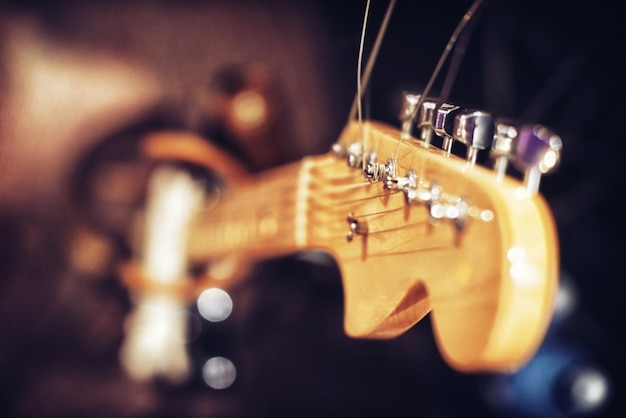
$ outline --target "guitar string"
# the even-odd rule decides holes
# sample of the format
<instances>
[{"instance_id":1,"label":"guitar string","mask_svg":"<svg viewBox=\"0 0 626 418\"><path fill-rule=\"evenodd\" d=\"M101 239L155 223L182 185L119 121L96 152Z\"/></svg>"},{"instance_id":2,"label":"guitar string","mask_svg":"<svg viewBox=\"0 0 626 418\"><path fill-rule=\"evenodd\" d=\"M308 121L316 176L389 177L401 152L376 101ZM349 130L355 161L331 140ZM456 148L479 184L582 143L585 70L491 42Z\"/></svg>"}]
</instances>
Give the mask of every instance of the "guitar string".
<instances>
[{"instance_id":1,"label":"guitar string","mask_svg":"<svg viewBox=\"0 0 626 418\"><path fill-rule=\"evenodd\" d=\"M276 183L269 181L264 182L262 187L253 184L240 190L233 190L233 193L226 192L226 196L216 205L212 205L210 209L201 211L207 216L217 216L217 214L225 213L234 219L239 215L249 213L249 208L256 207L268 207L273 204L279 207L289 207L288 203L296 200L296 194L297 184L292 183L296 175L291 175L288 171L283 178Z\"/></svg>"},{"instance_id":2,"label":"guitar string","mask_svg":"<svg viewBox=\"0 0 626 418\"><path fill-rule=\"evenodd\" d=\"M281 219L296 219L296 198L271 199L270 195L263 193L261 199L248 198L243 201L231 202L221 205L219 212L209 212L206 222L213 225L222 225L217 233L211 235L215 237L223 236L228 241L229 231L241 229L240 225L256 225L251 228L246 228L244 235L249 237L255 235L261 228L257 226L263 222L264 212L277 215L268 215L274 218L275 235L270 238L288 240L293 237L297 227L295 223L281 221ZM322 217L326 225L337 224L343 235L345 215L348 212L354 212L359 219L369 217L381 217L408 209L403 201L394 207L384 210L359 212L359 207L366 206L368 202L391 196L388 193L383 195L369 196L339 203L330 197L326 203L319 199L312 199L308 202L307 209L308 217ZM425 219L416 223L403 223L399 226L369 232L373 233L381 233L412 228L429 222ZM249 208L258 207L262 199L270 203L263 209L252 210ZM278 189L278 193L284 196L285 191L292 192L294 187ZM238 219L237 223L233 221L221 223L219 219L227 220ZM350 206L351 210L346 212L345 206ZM241 222L247 218L250 222Z\"/></svg>"},{"instance_id":3,"label":"guitar string","mask_svg":"<svg viewBox=\"0 0 626 418\"><path fill-rule=\"evenodd\" d=\"M449 52L465 26L471 19L474 14L475 10L479 7L483 0L476 0L473 5L464 16L456 31L453 34L424 92L420 100L423 101L431 87L443 64ZM365 142L362 132L362 114L361 101L363 94L363 87L361 77L361 71L363 47L367 20L370 5L370 1L368 0L364 19L359 56L357 80L357 96L355 97L359 116L359 126L361 137ZM391 1L388 8L386 16L378 36L374 50L371 55L367 66L366 71L363 75L365 86L368 83L376 56L390 16L396 1ZM285 189L279 187L273 191L269 197L280 196L279 202L286 202L292 200L284 198L291 193L285 193ZM359 201L365 201L386 196L387 194L371 196L360 199L356 199L352 203ZM456 71L452 71L449 75L446 80L451 80L456 76ZM415 225L406 225L394 229L408 228ZM460 55L455 51L455 56L462 56L464 49L462 47ZM355 186L359 187L369 184L365 182ZM401 140L396 151L396 160L397 158ZM263 194L264 199L268 197L267 190ZM359 216L371 216L377 213L372 213ZM288 185L289 190L294 188ZM231 217L233 212L228 212ZM349 184L343 187L351 187ZM251 200L256 204L258 201ZM365 165L365 158L362 163ZM458 58L456 62L461 61ZM352 202L343 202L349 204ZM347 175L348 178L353 176ZM418 109L420 104L418 101ZM247 206L243 205L239 208ZM447 91L447 89L441 91Z\"/></svg>"},{"instance_id":4,"label":"guitar string","mask_svg":"<svg viewBox=\"0 0 626 418\"><path fill-rule=\"evenodd\" d=\"M362 77L362 85L364 90L366 90L379 52L392 14L395 7L396 0L391 0L388 6L380 28L379 29L375 42L370 53L366 67ZM356 117L358 103L362 98L358 91L354 97L352 105L349 114L347 124L353 121Z\"/></svg>"},{"instance_id":5,"label":"guitar string","mask_svg":"<svg viewBox=\"0 0 626 418\"><path fill-rule=\"evenodd\" d=\"M260 240L250 247L260 246L266 248L271 245L272 240L281 243L289 242L293 240L297 229L295 225L290 224L286 225L280 225L271 236L265 235L257 230L250 229L234 240L232 245L236 246L238 241L244 241L251 244L256 236ZM398 244L398 249L403 249L403 251L394 251L393 248L386 248L385 251L373 252L368 252L368 257L374 258L378 256L398 254L415 254L430 251L449 248L455 245L451 239L450 242L445 244L430 245L426 242L420 243L413 243L410 250L406 250L407 246ZM220 249L216 252L228 252L229 240L233 236L225 226L210 233L214 237L212 246ZM347 223L340 222L328 235L321 234L317 235L313 234L313 241L320 238L324 241L333 240L337 240L342 241L346 239L348 230ZM368 236L373 236L396 231L400 231L412 228L424 228L433 226L426 220L423 221L406 224L391 228L385 228L378 230L368 232ZM448 233L445 232L438 234L438 239L443 239L447 235L455 232L451 229ZM434 227L439 229L439 225Z\"/></svg>"},{"instance_id":6,"label":"guitar string","mask_svg":"<svg viewBox=\"0 0 626 418\"><path fill-rule=\"evenodd\" d=\"M468 10L464 15L455 29L445 47L429 80L416 105L415 110L409 119L408 128L408 132L404 132L398 143L394 157L394 160L397 160L401 144L407 139L406 134L412 130L413 123L419 109L429 93L450 52L455 45L460 35L464 30L475 14L479 7L483 4L483 0L475 0Z\"/></svg>"},{"instance_id":7,"label":"guitar string","mask_svg":"<svg viewBox=\"0 0 626 418\"><path fill-rule=\"evenodd\" d=\"M391 0L388 5L382 22L380 27L366 67L367 82L369 82L373 68L378 56L382 42L386 33L391 16L395 7L395 0ZM364 157L369 154L371 150L377 150L380 144L363 144L363 156L362 160L363 168L363 175L365 176L368 160ZM365 140L368 141L371 139L370 133L371 125L367 123L366 127ZM369 107L370 103L369 99L366 103L369 111ZM362 101L364 92L361 92L360 96Z\"/></svg>"},{"instance_id":8,"label":"guitar string","mask_svg":"<svg viewBox=\"0 0 626 418\"><path fill-rule=\"evenodd\" d=\"M367 202L371 200L387 198L400 192L393 192L391 193L383 193L375 195L370 195L362 197L351 199L345 199L339 203L335 203L336 206L347 205L352 205L361 202ZM366 214L361 216L368 216Z\"/></svg>"},{"instance_id":9,"label":"guitar string","mask_svg":"<svg viewBox=\"0 0 626 418\"><path fill-rule=\"evenodd\" d=\"M226 201L219 205L222 209L218 213L211 211L208 216L212 218L218 217L234 219L248 219L254 222L259 221L263 218L264 213L277 213L286 218L293 218L296 214L297 184L292 181L297 175L288 173L296 170L287 170L277 182L266 182L264 187L250 187L244 190L236 200L236 206ZM330 180L325 180L323 176L311 175L309 181L306 186L309 190L308 211L318 209L329 217L336 219L336 215L340 215L339 219L343 220L345 215L349 212L357 212L354 216L366 217L393 211L398 211L406 208L403 201L398 208L384 211L358 213L356 208L371 201L390 197L401 191L382 191L378 194L352 198L344 194L347 192L360 190L362 185L374 186L367 182L353 184L354 174L345 177L344 181ZM248 208L261 207L253 212ZM323 171L320 169L314 169L311 171ZM346 205L352 208L346 210Z\"/></svg>"},{"instance_id":10,"label":"guitar string","mask_svg":"<svg viewBox=\"0 0 626 418\"><path fill-rule=\"evenodd\" d=\"M264 187L249 187L237 197L237 206L233 207L226 201L221 204L230 217L236 218L240 215L249 214L249 207L270 207L287 208L294 205L296 200L295 191L298 187L294 182L287 172L279 182L265 182ZM354 170L350 175L341 180L334 178L330 181L319 176L312 175L307 185L311 193L315 195L315 199L310 199L313 205L320 207L325 206L324 200L333 201L339 212L344 207L360 202L365 202L376 199L385 198L400 192L399 191L383 192L376 194L350 199L346 199L345 193L359 190L364 186L372 185L368 182L364 181L355 184L354 179L359 177ZM338 194L342 196L342 202L336 203ZM210 210L204 212L217 216L215 211ZM256 211L263 212L263 208Z\"/></svg>"},{"instance_id":11,"label":"guitar string","mask_svg":"<svg viewBox=\"0 0 626 418\"><path fill-rule=\"evenodd\" d=\"M256 226L259 220L255 213L248 209L245 217L254 221L247 224L255 224L254 228L240 228L246 223L238 222L224 223L215 221L220 218L231 219L235 218L242 219L238 216L232 216L234 212L242 212L242 209L231 211L234 202L220 206L222 211L216 216L211 216L209 224L222 226L211 233L217 246L224 247L234 237L236 246L238 241L244 240L248 241L255 236L264 239L259 245L268 245L268 241L288 242L292 240L298 227L295 223L287 222L276 224L273 236L264 236L260 228ZM313 216L318 215L325 218L324 221L333 220L336 226L331 229L341 231L335 234L331 234L328 238L343 239L347 236L347 227L343 222L343 217L340 223L332 212L325 211L313 212ZM373 235L423 226L428 224L428 220L424 219L417 222L405 223L395 227L382 229L368 232ZM395 208L362 214L358 217L377 216L384 216L393 212L397 212L407 209L403 204ZM294 205L284 205L284 209L281 214L288 219L295 219L296 211ZM360 201L364 204L369 200L389 195L379 195L356 200L354 202ZM406 253L418 253L432 249L425 247L403 252ZM254 206L238 203L238 208L250 208ZM285 186L279 186L275 189L284 194ZM325 205L327 209L337 205L330 203ZM268 197L267 193L259 193L262 197ZM310 205L309 210L316 208ZM286 187L292 190L293 187ZM233 234L233 230L238 231ZM260 203L256 200L255 204Z\"/></svg>"},{"instance_id":12,"label":"guitar string","mask_svg":"<svg viewBox=\"0 0 626 418\"><path fill-rule=\"evenodd\" d=\"M274 240L278 242L288 242L292 240L298 227L292 223L285 223L276 226L272 236L264 235L260 228L238 229L239 234L233 232L233 228L221 223L214 223L211 225L223 225L210 233L214 237L212 245L220 248L220 251L228 250L228 242L234 242L230 245L237 245L238 241L244 241L250 243L254 242L251 238L262 238L254 245L266 247ZM426 227L432 226L426 218L412 223L403 223L397 226L384 228L377 230L369 230L368 235L375 235L415 228ZM335 222L335 225L330 228L331 234L324 237L326 238L342 240L346 238L348 230L347 224L343 222ZM412 246L413 250L406 250L402 252L408 254L417 253L430 250L434 248L447 248L453 245L451 241L449 244L434 247L426 245L422 246ZM373 213L372 215L384 216L388 210L380 213ZM372 253L367 256L374 257L381 253ZM386 250L384 254L398 253ZM400 245L398 247L404 248L404 246Z\"/></svg>"},{"instance_id":13,"label":"guitar string","mask_svg":"<svg viewBox=\"0 0 626 418\"><path fill-rule=\"evenodd\" d=\"M381 215L385 215L398 212L404 211L406 210L406 206L404 205L401 205L388 209L372 212L371 212L364 214L355 213L355 214L358 218L373 217Z\"/></svg>"},{"instance_id":14,"label":"guitar string","mask_svg":"<svg viewBox=\"0 0 626 418\"><path fill-rule=\"evenodd\" d=\"M479 13L485 9L485 6L479 4L474 11L473 18L467 21L467 25L464 30L460 33L450 62L438 100L438 104L446 102L449 97L457 77L460 66L477 23L479 20Z\"/></svg>"},{"instance_id":15,"label":"guitar string","mask_svg":"<svg viewBox=\"0 0 626 418\"><path fill-rule=\"evenodd\" d=\"M212 220L216 218L235 219L250 219L253 223L263 217L263 212L272 213L279 212L282 217L293 218L296 213L296 190L298 186L294 183L292 177L297 177L287 173L277 182L265 182L265 187L248 187L236 200L237 204L226 201L220 206L221 210L217 212L213 211L207 212ZM330 183L337 183L336 179L329 181L321 177L313 175L307 185L309 189L317 198L309 199L307 210L326 209L321 211L330 217L346 212L345 206L354 206L359 203L365 204L372 200L386 198L400 192L398 191L387 192L351 199L343 199L340 203L336 203L338 195L344 196L346 191L359 190L362 185L370 184L366 182L353 185L354 174L345 177L344 181L339 181L339 185ZM403 204L395 209L383 211L360 213L359 217L373 216L400 210L406 208ZM287 228L281 228L281 232L291 235L295 227L291 226ZM262 207L252 212L249 208Z\"/></svg>"},{"instance_id":16,"label":"guitar string","mask_svg":"<svg viewBox=\"0 0 626 418\"><path fill-rule=\"evenodd\" d=\"M433 251L449 249L452 245L447 244L445 245L436 245L419 247L412 250L396 251L380 251L382 252L368 254L368 258L372 258L392 256L405 255L410 255L427 252L433 252ZM350 260L350 257L345 257L344 260ZM362 258L361 254L357 257Z\"/></svg>"},{"instance_id":17,"label":"guitar string","mask_svg":"<svg viewBox=\"0 0 626 418\"><path fill-rule=\"evenodd\" d=\"M370 7L370 0L367 0L361 34L357 63L357 94L358 98L357 105L358 118L359 138L362 144L363 150L364 153L366 149L366 140L363 136L362 117L362 88L361 83L362 61L365 35ZM365 158L362 158L362 167L364 171L366 167Z\"/></svg>"},{"instance_id":18,"label":"guitar string","mask_svg":"<svg viewBox=\"0 0 626 418\"><path fill-rule=\"evenodd\" d=\"M328 203L323 202L319 199L312 199L308 202L307 209L308 216L313 216L317 214L325 220L335 224L339 218L339 225L343 226L343 216L337 217L337 214L341 215L347 212L339 206L346 205L352 206L352 210L358 218L377 216L382 216L408 209L403 202L398 206L380 211L358 213L358 203L365 205L371 200L389 197L389 194L380 194L373 196L368 196L349 201L345 200L338 205L332 198L328 199ZM248 209L240 209L245 208L258 207L260 199L252 197L250 205L238 201L237 210L232 210L233 203L223 205L220 214L211 217L212 222L217 218L229 218L248 219L255 225L263 219L263 209L252 212ZM271 203L281 208L280 215L286 219L295 219L296 214L295 203L296 198L289 199L285 198ZM379 233L405 229L428 223L427 219L416 223L404 224L397 227L382 229L374 232ZM296 226L286 221L279 231L289 239L295 231ZM293 186L283 187L277 187L278 193L284 197L287 190L287 195L293 195ZM271 201L274 199L268 199L268 193L259 193L266 200ZM244 212L246 216L231 216L234 214ZM277 213L271 207L266 213ZM228 227L224 227L223 231L228 231ZM282 236L277 235L273 238Z\"/></svg>"},{"instance_id":19,"label":"guitar string","mask_svg":"<svg viewBox=\"0 0 626 418\"><path fill-rule=\"evenodd\" d=\"M259 206L260 201L264 200L270 203L266 207L270 205L282 208L281 215L290 218L295 215L295 197L274 200L272 196L293 196L293 186L284 187L279 184L272 193L268 193L266 190L260 191L253 195L246 196L243 200L238 200L237 208L232 208L232 204L222 204L220 213L212 213L211 219L215 222L215 218L235 218L239 219L244 218L257 219L263 215L264 209L258 209L253 212L245 208L255 207ZM322 209L326 209L318 212L334 218L336 214L340 214L345 212L344 206L360 206L359 203L364 205L369 201L389 197L390 193L380 193L382 194L347 200L337 203L333 197L329 197L325 203L319 196L315 199L311 199L308 206L308 210ZM400 211L406 209L403 202L401 205L393 208L381 211L367 212L359 215L359 217L368 217ZM323 197L340 194L339 192L330 193L324 192ZM394 190L391 195L400 193ZM268 213L274 213L274 210L267 210Z\"/></svg>"},{"instance_id":20,"label":"guitar string","mask_svg":"<svg viewBox=\"0 0 626 418\"><path fill-rule=\"evenodd\" d=\"M212 210L204 212L205 216L215 222L215 218L234 219L255 219L263 216L263 212L271 213L280 212L282 216L295 216L296 196L295 191L297 187L291 180L281 180L276 184L270 183L261 188L251 187L245 191L233 201L229 202L228 199ZM329 208L336 208L336 212L346 211L342 207L361 202L365 203L370 200L388 197L389 193L381 193L376 195L342 201L337 205L336 200L337 195L343 195L348 190L359 190L361 185L353 185L348 183L339 187L335 186L331 187L331 191L327 192L325 187L321 187L317 190L309 184L309 188L318 197L309 201L309 208L326 208L325 213L330 213ZM253 211L249 209L254 207L259 208ZM326 199L329 203L322 201Z\"/></svg>"}]
</instances>

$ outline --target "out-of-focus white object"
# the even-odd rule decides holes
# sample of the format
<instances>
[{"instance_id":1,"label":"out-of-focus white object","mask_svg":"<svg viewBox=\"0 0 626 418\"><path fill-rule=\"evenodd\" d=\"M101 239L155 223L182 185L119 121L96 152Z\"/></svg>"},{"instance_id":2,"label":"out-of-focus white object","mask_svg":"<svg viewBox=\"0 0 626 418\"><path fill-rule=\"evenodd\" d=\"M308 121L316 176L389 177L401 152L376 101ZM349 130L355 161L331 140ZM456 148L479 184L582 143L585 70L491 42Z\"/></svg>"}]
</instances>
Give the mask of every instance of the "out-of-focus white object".
<instances>
[{"instance_id":1,"label":"out-of-focus white object","mask_svg":"<svg viewBox=\"0 0 626 418\"><path fill-rule=\"evenodd\" d=\"M200 314L203 318L211 322L220 322L228 318L228 316L232 313L233 305L230 295L224 290L217 288L208 288L201 293L197 300L197 307Z\"/></svg>"},{"instance_id":2,"label":"out-of-focus white object","mask_svg":"<svg viewBox=\"0 0 626 418\"><path fill-rule=\"evenodd\" d=\"M186 247L188 230L190 221L201 205L203 194L202 186L185 171L168 166L156 168L150 180L144 224L141 260L139 260L142 272L155 282L168 285L183 283L187 280ZM160 376L173 383L184 381L190 374L190 362L186 348L187 332L187 322L186 301L177 295L160 292L137 294L133 295L134 307L126 320L125 329L125 337L120 354L121 363L131 378L140 381L147 381Z\"/></svg>"},{"instance_id":3,"label":"out-of-focus white object","mask_svg":"<svg viewBox=\"0 0 626 418\"><path fill-rule=\"evenodd\" d=\"M237 373L234 364L228 359L224 357L219 356L213 357L206 361L202 369L202 375L205 382L211 388L219 390L228 388L235 382Z\"/></svg>"}]
</instances>

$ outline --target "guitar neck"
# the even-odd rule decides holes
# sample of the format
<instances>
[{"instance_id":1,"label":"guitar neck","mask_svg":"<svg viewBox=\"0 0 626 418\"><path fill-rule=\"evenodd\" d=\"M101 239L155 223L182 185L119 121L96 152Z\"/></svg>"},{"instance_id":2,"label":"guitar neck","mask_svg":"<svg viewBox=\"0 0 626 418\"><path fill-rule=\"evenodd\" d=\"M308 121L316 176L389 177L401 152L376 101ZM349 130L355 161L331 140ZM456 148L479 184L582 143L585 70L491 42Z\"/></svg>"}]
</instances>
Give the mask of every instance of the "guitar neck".
<instances>
[{"instance_id":1,"label":"guitar neck","mask_svg":"<svg viewBox=\"0 0 626 418\"><path fill-rule=\"evenodd\" d=\"M331 155L310 158L265 172L259 174L243 182L229 185L217 199L216 206L200 213L191 229L188 252L190 260L200 262L235 254L239 257L250 261L288 254L310 247L309 224L310 209L308 196L312 191L310 184L310 168L333 158Z\"/></svg>"}]
</instances>

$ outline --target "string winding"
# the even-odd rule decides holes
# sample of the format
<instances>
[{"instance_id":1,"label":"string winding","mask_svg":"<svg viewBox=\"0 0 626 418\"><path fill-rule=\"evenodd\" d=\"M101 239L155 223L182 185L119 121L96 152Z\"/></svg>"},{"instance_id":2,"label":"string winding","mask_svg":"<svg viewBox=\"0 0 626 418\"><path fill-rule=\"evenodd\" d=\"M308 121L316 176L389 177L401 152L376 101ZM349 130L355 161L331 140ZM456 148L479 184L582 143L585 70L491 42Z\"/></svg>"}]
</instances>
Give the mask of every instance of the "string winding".
<instances>
[{"instance_id":1,"label":"string winding","mask_svg":"<svg viewBox=\"0 0 626 418\"><path fill-rule=\"evenodd\" d=\"M417 113L429 93L451 51L455 46L459 37L464 31L469 23L475 15L478 10L483 4L484 0L475 0L458 24L445 47L428 82L417 103L414 111L409 120L407 127L408 131L411 131ZM469 37L466 37L462 43L462 47L456 55L455 63L449 68L452 70L449 74L445 87L447 89L451 88L452 81L456 74L460 60L465 50L465 46ZM394 157L397 160L400 147L406 136L403 135L398 143Z\"/></svg>"}]
</instances>

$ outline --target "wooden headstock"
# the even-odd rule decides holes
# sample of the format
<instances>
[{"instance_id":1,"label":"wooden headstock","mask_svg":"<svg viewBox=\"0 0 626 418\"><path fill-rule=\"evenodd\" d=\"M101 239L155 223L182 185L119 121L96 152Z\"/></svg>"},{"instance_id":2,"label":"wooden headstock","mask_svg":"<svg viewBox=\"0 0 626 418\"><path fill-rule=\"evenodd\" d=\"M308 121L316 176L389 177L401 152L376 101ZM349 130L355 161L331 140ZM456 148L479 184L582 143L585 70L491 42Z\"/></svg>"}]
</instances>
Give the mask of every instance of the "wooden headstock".
<instances>
[{"instance_id":1,"label":"wooden headstock","mask_svg":"<svg viewBox=\"0 0 626 418\"><path fill-rule=\"evenodd\" d=\"M331 252L340 264L345 294L345 327L348 334L355 337L390 338L402 333L431 311L435 333L442 354L453 367L462 370L497 370L517 368L530 358L542 340L550 320L557 284L558 246L552 216L544 200L538 194L529 194L521 182L508 178L498 182L495 173L432 147L426 148L418 141L399 142L400 131L379 124L368 124L366 128L369 140L380 156L392 156L397 152L397 176L404 176L410 168L416 173L419 193L432 193L438 187L441 207L434 208L425 201L408 204L406 192L385 189L380 183L368 184L359 169L350 168L345 163L322 165L310 173L313 183L311 194L331 208L332 221L319 221L310 226L311 241ZM349 143L359 136L356 124L347 128L340 141ZM347 215L363 230L350 240L345 237L350 229ZM360 187L349 187L356 182Z\"/></svg>"}]
</instances>

